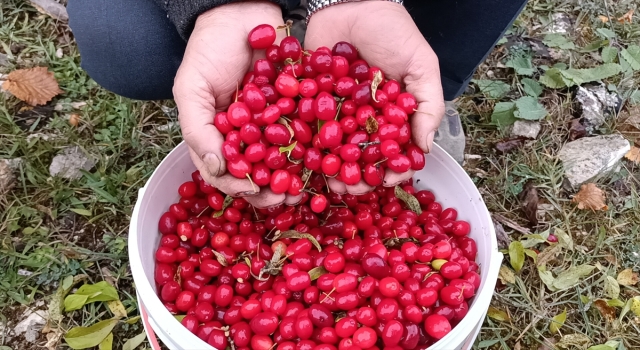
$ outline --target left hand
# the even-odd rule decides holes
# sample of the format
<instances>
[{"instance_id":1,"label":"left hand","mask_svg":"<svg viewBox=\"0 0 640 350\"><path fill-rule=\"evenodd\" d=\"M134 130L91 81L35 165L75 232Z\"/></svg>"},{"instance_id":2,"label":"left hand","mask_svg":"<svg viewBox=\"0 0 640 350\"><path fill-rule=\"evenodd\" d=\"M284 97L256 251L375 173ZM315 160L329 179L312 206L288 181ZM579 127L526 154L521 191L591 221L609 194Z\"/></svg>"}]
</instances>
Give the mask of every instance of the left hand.
<instances>
[{"instance_id":1,"label":"left hand","mask_svg":"<svg viewBox=\"0 0 640 350\"><path fill-rule=\"evenodd\" d=\"M436 131L445 112L444 100L437 57L415 24L408 12L402 5L387 1L359 1L330 6L312 15L307 30L305 40L305 48L314 50L321 46L332 48L334 44L340 41L350 42L358 49L360 56L372 66L379 67L389 79L395 79L405 85L406 91L414 95L418 102L418 109L410 119L413 143L421 148L425 153L429 153ZM374 189L362 181L358 185L350 186L333 179L329 184L333 191L339 193L363 194ZM386 169L383 185L392 187L412 177L414 170L401 174Z\"/></svg>"}]
</instances>

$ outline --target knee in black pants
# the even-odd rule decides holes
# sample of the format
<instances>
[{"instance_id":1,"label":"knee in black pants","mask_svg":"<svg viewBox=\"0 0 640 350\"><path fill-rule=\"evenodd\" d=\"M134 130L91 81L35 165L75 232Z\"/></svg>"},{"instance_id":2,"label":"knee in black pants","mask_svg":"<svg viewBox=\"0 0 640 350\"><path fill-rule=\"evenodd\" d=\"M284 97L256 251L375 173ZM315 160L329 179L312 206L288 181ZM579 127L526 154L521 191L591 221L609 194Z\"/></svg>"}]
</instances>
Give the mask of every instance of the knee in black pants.
<instances>
[{"instance_id":1,"label":"knee in black pants","mask_svg":"<svg viewBox=\"0 0 640 350\"><path fill-rule=\"evenodd\" d=\"M108 90L125 97L144 100L167 99L172 98L172 88L175 75L182 59L186 43L181 39L172 23L168 20L165 13L151 0L70 0L67 7L70 17L70 24L81 54L81 65L96 82Z\"/></svg>"}]
</instances>

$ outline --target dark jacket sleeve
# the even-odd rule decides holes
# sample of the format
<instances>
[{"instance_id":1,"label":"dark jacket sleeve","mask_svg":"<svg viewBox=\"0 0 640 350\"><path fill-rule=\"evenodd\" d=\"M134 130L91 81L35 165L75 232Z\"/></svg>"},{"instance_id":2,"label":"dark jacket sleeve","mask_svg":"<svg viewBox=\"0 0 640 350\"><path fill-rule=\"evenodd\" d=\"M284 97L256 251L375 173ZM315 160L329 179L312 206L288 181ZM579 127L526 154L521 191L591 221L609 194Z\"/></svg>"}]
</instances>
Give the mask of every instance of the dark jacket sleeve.
<instances>
[{"instance_id":1,"label":"dark jacket sleeve","mask_svg":"<svg viewBox=\"0 0 640 350\"><path fill-rule=\"evenodd\" d=\"M176 27L179 33L183 39L188 40L189 37L194 27L197 17L201 14L215 7L234 2L235 0L155 0L158 5L167 12L167 15L170 20ZM287 0L268 0L279 5L286 11L287 7Z\"/></svg>"}]
</instances>

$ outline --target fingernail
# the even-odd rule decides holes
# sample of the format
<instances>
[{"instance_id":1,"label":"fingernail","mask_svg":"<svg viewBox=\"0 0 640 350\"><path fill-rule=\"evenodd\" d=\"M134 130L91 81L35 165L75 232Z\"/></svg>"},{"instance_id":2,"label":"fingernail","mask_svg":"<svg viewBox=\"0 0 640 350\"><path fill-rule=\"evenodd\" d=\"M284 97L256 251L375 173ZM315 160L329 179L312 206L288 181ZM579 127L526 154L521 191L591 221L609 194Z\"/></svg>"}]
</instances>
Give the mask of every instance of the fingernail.
<instances>
[{"instance_id":1,"label":"fingernail","mask_svg":"<svg viewBox=\"0 0 640 350\"><path fill-rule=\"evenodd\" d=\"M233 197L250 197L255 196L259 193L258 192L252 191L243 191L245 192L240 192L236 193Z\"/></svg>"},{"instance_id":2,"label":"fingernail","mask_svg":"<svg viewBox=\"0 0 640 350\"><path fill-rule=\"evenodd\" d=\"M221 162L217 155L213 153L207 153L201 157L206 166L208 171L211 176L216 177L223 174L224 172L225 171L221 169Z\"/></svg>"},{"instance_id":3,"label":"fingernail","mask_svg":"<svg viewBox=\"0 0 640 350\"><path fill-rule=\"evenodd\" d=\"M430 153L430 146L433 142L433 140L435 136L435 131L433 131L429 133L426 138L426 146L425 144L426 149L424 150L426 154Z\"/></svg>"}]
</instances>

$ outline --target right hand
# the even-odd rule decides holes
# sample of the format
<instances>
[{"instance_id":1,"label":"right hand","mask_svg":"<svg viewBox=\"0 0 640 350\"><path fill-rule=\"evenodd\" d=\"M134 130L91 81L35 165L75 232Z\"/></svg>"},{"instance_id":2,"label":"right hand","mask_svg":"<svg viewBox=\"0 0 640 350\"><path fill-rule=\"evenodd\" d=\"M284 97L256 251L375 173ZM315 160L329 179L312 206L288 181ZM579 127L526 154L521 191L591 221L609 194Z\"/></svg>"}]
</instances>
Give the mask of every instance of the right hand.
<instances>
[{"instance_id":1,"label":"right hand","mask_svg":"<svg viewBox=\"0 0 640 350\"><path fill-rule=\"evenodd\" d=\"M298 203L302 196L287 196L283 194L275 194L268 188L260 188L254 185L247 179L238 179L226 172L226 163L221 151L224 137L213 124L214 117L217 111L223 111L227 109L236 90L245 75L253 66L254 61L264 57L264 52L253 52L247 41L248 34L256 25L269 24L276 28L284 24L280 7L268 1L249 1L226 4L208 11L199 16L188 42L184 57L176 76L173 89L173 93L179 112L179 119L184 139L188 144L191 158L205 180L224 193L236 197L244 197L250 204L261 208L273 206L286 202L293 205ZM284 36L284 30L278 30L277 44Z\"/></svg>"}]
</instances>

